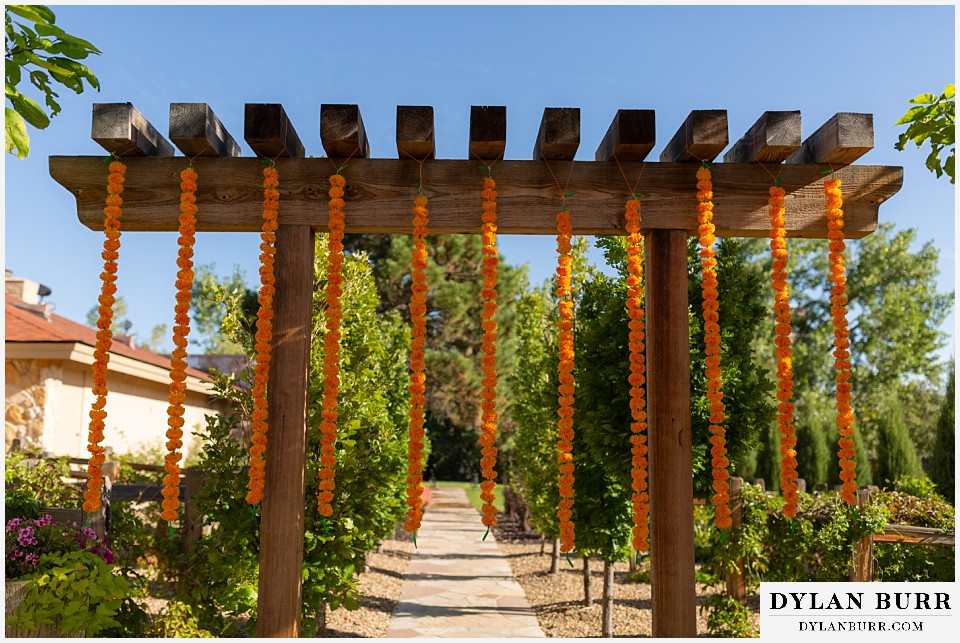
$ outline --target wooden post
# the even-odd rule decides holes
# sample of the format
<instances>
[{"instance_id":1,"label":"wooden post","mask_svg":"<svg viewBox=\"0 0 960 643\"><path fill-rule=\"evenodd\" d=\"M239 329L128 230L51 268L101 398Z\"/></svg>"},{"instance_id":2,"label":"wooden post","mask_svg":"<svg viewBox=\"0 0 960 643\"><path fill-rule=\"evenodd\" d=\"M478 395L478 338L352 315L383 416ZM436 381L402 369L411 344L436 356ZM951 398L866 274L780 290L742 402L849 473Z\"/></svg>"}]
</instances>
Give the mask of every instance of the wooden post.
<instances>
[{"instance_id":1,"label":"wooden post","mask_svg":"<svg viewBox=\"0 0 960 643\"><path fill-rule=\"evenodd\" d=\"M196 548L196 543L202 538L203 517L196 508L195 499L202 487L203 482L203 472L195 467L189 467L184 470L184 493L183 526L181 532L181 552L192 553Z\"/></svg>"},{"instance_id":2,"label":"wooden post","mask_svg":"<svg viewBox=\"0 0 960 643\"><path fill-rule=\"evenodd\" d=\"M590 560L588 556L583 556L583 594L584 592L583 605L589 608L592 604L592 590L591 579Z\"/></svg>"},{"instance_id":3,"label":"wooden post","mask_svg":"<svg viewBox=\"0 0 960 643\"><path fill-rule=\"evenodd\" d=\"M613 620L614 598L614 564L608 560L604 560L603 575L602 604L602 630L601 637L606 638L613 637Z\"/></svg>"},{"instance_id":4,"label":"wooden post","mask_svg":"<svg viewBox=\"0 0 960 643\"><path fill-rule=\"evenodd\" d=\"M731 477L729 481L730 487L729 491L732 523L730 531L731 544L736 544L738 540L738 533L742 523L742 500L741 493L744 480L739 477ZM746 589L742 557L736 561L736 572L725 572L725 578L727 594L742 604L746 604Z\"/></svg>"},{"instance_id":5,"label":"wooden post","mask_svg":"<svg viewBox=\"0 0 960 643\"><path fill-rule=\"evenodd\" d=\"M300 623L304 528L306 437L306 415L313 298L314 232L310 225L285 225L281 223L276 231L275 287L272 350L268 389L268 434L264 494L261 509L257 637L299 637ZM245 139L257 154L271 158L276 155L303 156L303 146L281 105L248 105L245 111ZM280 185L281 195L280 212L284 207L284 175L281 167Z\"/></svg>"},{"instance_id":6,"label":"wooden post","mask_svg":"<svg viewBox=\"0 0 960 643\"><path fill-rule=\"evenodd\" d=\"M657 637L696 637L696 600L694 546L692 456L692 435L690 413L690 378L687 273L687 236L684 230L653 230L645 238L647 265L646 297L647 335L651 508L651 532L652 636Z\"/></svg>"},{"instance_id":7,"label":"wooden post","mask_svg":"<svg viewBox=\"0 0 960 643\"><path fill-rule=\"evenodd\" d=\"M869 582L873 581L874 562L873 534L867 534L858 541L853 552L850 571L850 582ZM859 489L856 493L856 505L859 512L870 503L870 491L866 489Z\"/></svg>"},{"instance_id":8,"label":"wooden post","mask_svg":"<svg viewBox=\"0 0 960 643\"><path fill-rule=\"evenodd\" d=\"M551 558L551 565L549 573L554 574L559 573L560 549L560 542L559 538L553 539Z\"/></svg>"}]
</instances>

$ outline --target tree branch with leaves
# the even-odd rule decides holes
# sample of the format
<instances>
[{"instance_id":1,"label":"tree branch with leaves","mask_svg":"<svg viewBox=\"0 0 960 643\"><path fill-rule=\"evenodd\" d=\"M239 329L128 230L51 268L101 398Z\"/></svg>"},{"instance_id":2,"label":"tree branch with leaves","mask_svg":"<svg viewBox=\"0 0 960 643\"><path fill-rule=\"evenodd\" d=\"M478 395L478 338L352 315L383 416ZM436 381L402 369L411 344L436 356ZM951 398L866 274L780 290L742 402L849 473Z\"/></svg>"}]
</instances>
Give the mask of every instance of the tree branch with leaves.
<instances>
[{"instance_id":1,"label":"tree branch with leaves","mask_svg":"<svg viewBox=\"0 0 960 643\"><path fill-rule=\"evenodd\" d=\"M895 146L897 150L903 151L911 140L918 147L922 147L925 142L929 142L930 152L926 161L927 168L939 178L945 173L950 177L951 183L955 183L955 86L949 83L940 97L930 93L919 95L909 101L916 106L909 109L894 125L908 125L907 129L901 134ZM946 148L950 148L949 155L945 160L941 160L941 154Z\"/></svg>"},{"instance_id":2,"label":"tree branch with leaves","mask_svg":"<svg viewBox=\"0 0 960 643\"><path fill-rule=\"evenodd\" d=\"M69 34L54 24L56 19L53 11L43 5L7 5L5 9L5 94L8 105L5 109L5 150L22 159L29 154L29 137L26 124L43 130L61 110L56 89L60 84L79 94L85 90L85 83L99 91L99 81L90 69L77 61L101 52L89 42ZM43 95L44 107L20 90L20 83L26 78Z\"/></svg>"}]
</instances>

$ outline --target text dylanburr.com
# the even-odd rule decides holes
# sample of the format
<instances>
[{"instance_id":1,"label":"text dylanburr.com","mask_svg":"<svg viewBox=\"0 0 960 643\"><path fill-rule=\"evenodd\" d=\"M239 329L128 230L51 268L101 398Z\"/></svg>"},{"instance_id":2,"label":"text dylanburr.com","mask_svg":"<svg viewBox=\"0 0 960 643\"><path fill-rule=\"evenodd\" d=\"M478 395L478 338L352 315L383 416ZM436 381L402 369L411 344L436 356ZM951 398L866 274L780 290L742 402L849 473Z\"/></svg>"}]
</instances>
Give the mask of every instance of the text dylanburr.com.
<instances>
[{"instance_id":1,"label":"text dylanburr.com","mask_svg":"<svg viewBox=\"0 0 960 643\"><path fill-rule=\"evenodd\" d=\"M807 639L811 641L824 636L849 641L883 639L900 639L936 641L956 640L959 623L953 618L960 596L955 583L918 582L914 583L813 583L760 583L760 632L762 640L777 641Z\"/></svg>"}]
</instances>

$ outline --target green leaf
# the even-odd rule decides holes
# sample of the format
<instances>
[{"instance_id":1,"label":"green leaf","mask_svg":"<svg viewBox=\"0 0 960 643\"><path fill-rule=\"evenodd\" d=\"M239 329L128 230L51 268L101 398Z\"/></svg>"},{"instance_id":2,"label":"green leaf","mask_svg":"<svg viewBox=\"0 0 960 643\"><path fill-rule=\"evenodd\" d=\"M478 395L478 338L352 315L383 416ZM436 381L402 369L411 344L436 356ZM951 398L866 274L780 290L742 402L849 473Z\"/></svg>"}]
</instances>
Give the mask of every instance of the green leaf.
<instances>
[{"instance_id":1,"label":"green leaf","mask_svg":"<svg viewBox=\"0 0 960 643\"><path fill-rule=\"evenodd\" d=\"M38 24L53 24L55 21L55 13L47 7L40 5L7 5L6 10L14 14Z\"/></svg>"},{"instance_id":2,"label":"green leaf","mask_svg":"<svg viewBox=\"0 0 960 643\"><path fill-rule=\"evenodd\" d=\"M944 99L950 99L954 98L955 94L955 86L952 84L948 84L945 88L943 95Z\"/></svg>"},{"instance_id":3,"label":"green leaf","mask_svg":"<svg viewBox=\"0 0 960 643\"><path fill-rule=\"evenodd\" d=\"M343 602L343 606L349 611L356 611L359 607L357 600L351 595L349 595L344 598Z\"/></svg>"},{"instance_id":4,"label":"green leaf","mask_svg":"<svg viewBox=\"0 0 960 643\"><path fill-rule=\"evenodd\" d=\"M917 96L909 101L910 103L919 104L926 104L935 103L937 100L937 96L933 94L929 93L925 93Z\"/></svg>"}]
</instances>

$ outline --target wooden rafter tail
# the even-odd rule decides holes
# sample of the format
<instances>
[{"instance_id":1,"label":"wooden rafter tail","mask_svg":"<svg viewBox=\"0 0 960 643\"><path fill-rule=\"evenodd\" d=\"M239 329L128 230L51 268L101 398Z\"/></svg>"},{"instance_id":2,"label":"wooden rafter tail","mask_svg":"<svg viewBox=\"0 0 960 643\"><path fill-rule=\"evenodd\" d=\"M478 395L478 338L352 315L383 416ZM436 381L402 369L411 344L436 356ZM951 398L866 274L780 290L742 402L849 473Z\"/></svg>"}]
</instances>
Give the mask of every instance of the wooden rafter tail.
<instances>
[{"instance_id":1,"label":"wooden rafter tail","mask_svg":"<svg viewBox=\"0 0 960 643\"><path fill-rule=\"evenodd\" d=\"M469 133L469 155L471 159L491 162L504 157L506 142L506 129L507 123L505 106L471 106Z\"/></svg>"},{"instance_id":2,"label":"wooden rafter tail","mask_svg":"<svg viewBox=\"0 0 960 643\"><path fill-rule=\"evenodd\" d=\"M320 136L322 145L328 157L335 159L358 158L370 158L370 148L360 111L359 106L354 104L322 104L320 110Z\"/></svg>"},{"instance_id":3,"label":"wooden rafter tail","mask_svg":"<svg viewBox=\"0 0 960 643\"><path fill-rule=\"evenodd\" d=\"M801 115L799 111L766 111L732 148L722 157L725 163L781 163L801 147Z\"/></svg>"},{"instance_id":4,"label":"wooden rafter tail","mask_svg":"<svg viewBox=\"0 0 960 643\"><path fill-rule=\"evenodd\" d=\"M812 164L849 165L874 148L873 114L838 112L803 142L802 146L784 162L791 164Z\"/></svg>"},{"instance_id":5,"label":"wooden rafter tail","mask_svg":"<svg viewBox=\"0 0 960 643\"><path fill-rule=\"evenodd\" d=\"M610 126L596 151L595 161L612 161L615 156L618 161L644 161L647 157L656 143L655 110L622 109L617 111Z\"/></svg>"},{"instance_id":6,"label":"wooden rafter tail","mask_svg":"<svg viewBox=\"0 0 960 643\"><path fill-rule=\"evenodd\" d=\"M398 106L396 120L396 144L400 160L407 160L412 159L420 161L435 158L435 144L434 111L432 106Z\"/></svg>"},{"instance_id":7,"label":"wooden rafter tail","mask_svg":"<svg viewBox=\"0 0 960 643\"><path fill-rule=\"evenodd\" d=\"M244 139L254 152L259 156L270 159L282 157L287 158L304 158L305 149L294 127L280 104L249 104L245 105L244 120Z\"/></svg>"},{"instance_id":8,"label":"wooden rafter tail","mask_svg":"<svg viewBox=\"0 0 960 643\"><path fill-rule=\"evenodd\" d=\"M107 151L117 157L144 156L174 156L174 148L130 102L125 103L93 103L92 128L91 137Z\"/></svg>"},{"instance_id":9,"label":"wooden rafter tail","mask_svg":"<svg viewBox=\"0 0 960 643\"><path fill-rule=\"evenodd\" d=\"M538 161L542 160L553 161L573 160L580 143L580 108L545 108L533 152L533 160Z\"/></svg>"},{"instance_id":10,"label":"wooden rafter tail","mask_svg":"<svg viewBox=\"0 0 960 643\"><path fill-rule=\"evenodd\" d=\"M187 157L239 157L241 153L239 145L226 129L207 103L171 103L169 118L169 137L173 144Z\"/></svg>"},{"instance_id":11,"label":"wooden rafter tail","mask_svg":"<svg viewBox=\"0 0 960 643\"><path fill-rule=\"evenodd\" d=\"M664 162L712 161L727 147L729 140L726 110L694 110L689 115L662 152L659 161Z\"/></svg>"}]
</instances>

